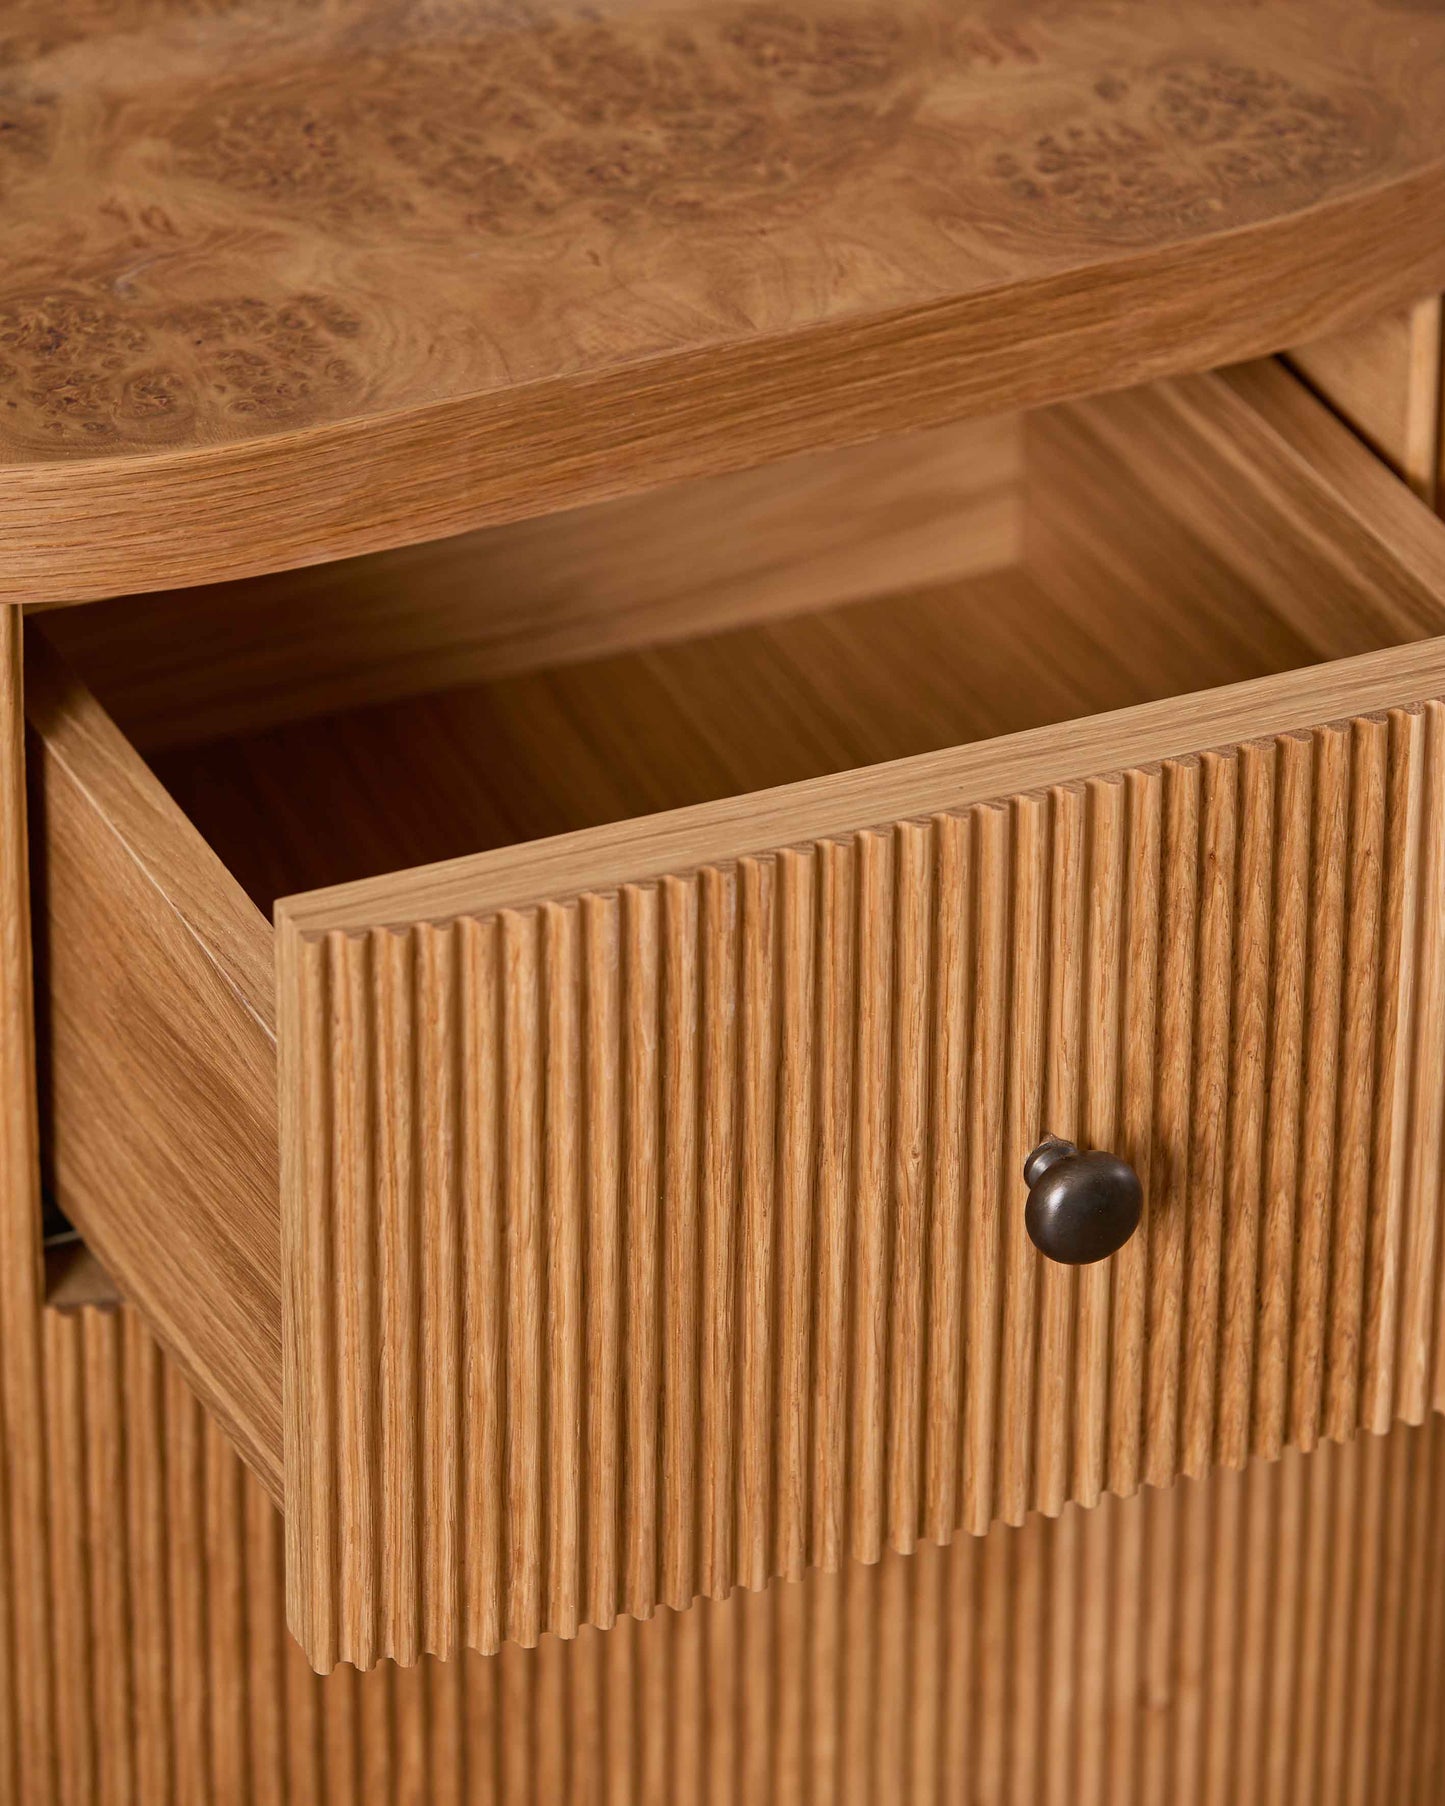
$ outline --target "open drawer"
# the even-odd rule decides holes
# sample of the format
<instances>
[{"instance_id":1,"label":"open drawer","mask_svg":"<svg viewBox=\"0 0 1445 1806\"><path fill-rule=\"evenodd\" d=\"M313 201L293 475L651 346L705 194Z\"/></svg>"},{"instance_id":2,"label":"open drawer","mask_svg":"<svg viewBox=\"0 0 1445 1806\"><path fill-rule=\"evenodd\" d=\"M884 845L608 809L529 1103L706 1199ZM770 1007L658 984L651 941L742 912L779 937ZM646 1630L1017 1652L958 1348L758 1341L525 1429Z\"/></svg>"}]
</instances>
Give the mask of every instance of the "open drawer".
<instances>
[{"instance_id":1,"label":"open drawer","mask_svg":"<svg viewBox=\"0 0 1445 1806\"><path fill-rule=\"evenodd\" d=\"M155 753L155 773L47 644L33 640L29 673L52 1181L59 1199L286 1509L291 1624L317 1666L497 1645L953 1534L1423 1412L1439 1397L1437 1212L1445 1049L1445 529L1278 366L1262 365L1068 406L991 428L989 479L1013 511L973 575L693 638L649 614L649 647L264 727L265 684L223 738ZM1021 1162L1045 1129L1126 1155L1145 1182L1143 1226L1117 1257L1078 1271L1044 1263L1024 1236ZM103 696L124 664L124 631L78 610L45 627ZM136 605L131 676L185 644L184 597L167 641ZM345 566L326 577L338 668L346 663ZM678 491L680 519L726 508ZM437 599L419 578L410 601L419 623Z\"/></svg>"}]
</instances>

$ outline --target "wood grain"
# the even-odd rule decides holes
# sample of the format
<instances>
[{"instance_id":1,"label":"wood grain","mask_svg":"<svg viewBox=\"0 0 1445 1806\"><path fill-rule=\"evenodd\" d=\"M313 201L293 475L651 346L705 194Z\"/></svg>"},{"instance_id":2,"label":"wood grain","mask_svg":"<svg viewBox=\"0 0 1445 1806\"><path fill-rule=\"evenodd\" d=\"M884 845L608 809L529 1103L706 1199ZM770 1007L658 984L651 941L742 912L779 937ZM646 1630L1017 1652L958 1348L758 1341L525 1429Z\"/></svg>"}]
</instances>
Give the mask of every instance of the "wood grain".
<instances>
[{"instance_id":1,"label":"wood grain","mask_svg":"<svg viewBox=\"0 0 1445 1806\"><path fill-rule=\"evenodd\" d=\"M1438 295L1359 328L1292 351L1290 362L1430 505L1445 508L1445 495L1441 488L1442 456L1445 452L1445 304Z\"/></svg>"},{"instance_id":2,"label":"wood grain","mask_svg":"<svg viewBox=\"0 0 1445 1806\"><path fill-rule=\"evenodd\" d=\"M948 0L703 4L425 6L368 0L343 8L169 6L160 12L26 0L7 17L0 361L0 528L7 550L0 597L54 602L211 581L404 544L881 433L1044 402L1302 343L1445 287L1445 29L1432 10L1356 0L1158 7L1009 0L980 15Z\"/></svg>"},{"instance_id":3,"label":"wood grain","mask_svg":"<svg viewBox=\"0 0 1445 1806\"><path fill-rule=\"evenodd\" d=\"M253 893L265 902L307 884L328 889L313 914L307 896L287 898L286 913L304 927L347 928L479 912L647 876L1162 758L1400 701L1424 648L1346 665L1351 656L1440 634L1445 546L1436 524L1359 444L1276 366L1261 365L1039 414L1029 424L1030 509L1024 567L978 583L480 690L390 713L370 712L161 760L159 768ZM310 771L317 794L377 799L360 829L333 811L277 844L268 823L294 806L290 761ZM385 810L389 762L401 743L425 759L429 807ZM1076 520L1069 556L1052 556L1050 535ZM1090 579L1070 584L1069 558L1087 559ZM460 842L494 849L462 858Z\"/></svg>"},{"instance_id":4,"label":"wood grain","mask_svg":"<svg viewBox=\"0 0 1445 1806\"><path fill-rule=\"evenodd\" d=\"M306 876L384 875L281 904L289 1379L264 1347L246 1376L267 1415L289 1386L287 1484L296 1621L321 1664L535 1636L994 1519L1424 1410L1434 1395L1434 1105L1439 726L1445 655L1434 641L1445 594L1442 529L1353 438L1279 371L1261 370L1078 405L1030 424L1026 565L954 585L168 755L161 768L227 864L263 902ZM1021 1156L1051 1118L1133 1151L1159 1201L1158 1221L1118 1279L1037 1274L1014 1217ZM181 944L224 972L251 943L199 862ZM263 1312L277 1220L258 1173L254 1216L227 1223ZM136 808L124 844L181 830L108 739ZM174 1177L146 1192L151 1222L193 1208ZM189 1120L161 1118L183 1162L212 1160ZM68 991L99 1051L112 1031L77 978ZM499 850L397 876L448 843ZM828 779L810 775L932 746L949 749ZM708 794L725 800L639 821L637 813ZM89 1221L117 1210L94 1177Z\"/></svg>"},{"instance_id":5,"label":"wood grain","mask_svg":"<svg viewBox=\"0 0 1445 1806\"><path fill-rule=\"evenodd\" d=\"M767 797L776 852L718 839L765 828L714 809L526 851L541 894L496 896L450 921L437 897L522 874L506 854L282 903L283 1221L289 1275L288 1515L293 1624L318 1662L491 1646L856 1556L1226 1461L1426 1406L1435 1295L1434 960L1441 711L1242 731L1243 744L1180 759L1157 745L1121 770L1106 756L1002 802L952 754ZM1298 454L1273 451L1237 389L1201 383L1061 411L1031 432L1031 577L1150 682L1182 687L1208 657L1263 660L1271 643L1333 651L1438 625L1439 530L1405 499L1420 539L1400 561ZM1045 1126L1124 1149L1152 1186L1151 1225L1111 1275L1040 1272L1018 1221L1018 1169ZM814 693L880 728L891 681L867 626L784 628ZM717 644L694 691L662 654L660 688L709 748L731 718L745 769L764 735ZM898 711L924 720L939 653L895 602L889 624L915 659ZM436 1461L458 1522L497 1526L483 1541L428 1543ZM312 781L328 795L357 751L334 725L313 731ZM567 719L595 746L603 717L568 700L555 718L518 710L549 750ZM600 686L613 748L636 738L615 667ZM1140 713L1161 736L1201 725L1179 704ZM1029 590L1008 610L1035 649L1043 620ZM869 787L884 782L913 809L886 823ZM1011 694L1041 701L1023 664L1009 668ZM391 1555L405 1548L414 1593L399 1592ZM579 1524L622 1525L625 1539L578 1537ZM788 734L808 727L807 705L788 700ZM1039 663L1058 664L1069 642L1055 630ZM1163 619L1149 602L1188 597Z\"/></svg>"},{"instance_id":6,"label":"wood grain","mask_svg":"<svg viewBox=\"0 0 1445 1806\"><path fill-rule=\"evenodd\" d=\"M37 1126L27 841L21 611L0 607L0 1797L19 1800L23 1785L43 1799L55 1779L52 1707L55 1672L48 1660L51 1628L48 1485L43 1438L41 1209Z\"/></svg>"},{"instance_id":7,"label":"wood grain","mask_svg":"<svg viewBox=\"0 0 1445 1806\"><path fill-rule=\"evenodd\" d=\"M523 1641L855 1558L1163 1479L1429 1407L1437 1297L1439 962L1445 707L1432 703L989 803L478 918L322 935L280 917L288 1545L293 1627L319 1666ZM1147 1177L1146 1224L1115 1264L1076 1276L1041 1266L1023 1236L1019 1170L1048 1129L1120 1151ZM662 1296L688 1328L683 1358L662 1360L657 1337ZM695 1413L697 1452L684 1466L655 1426Z\"/></svg>"},{"instance_id":8,"label":"wood grain","mask_svg":"<svg viewBox=\"0 0 1445 1806\"><path fill-rule=\"evenodd\" d=\"M653 1798L700 1806L926 1806L979 1797L1014 1805L1206 1806L1233 1799L1259 1806L1431 1806L1444 1783L1437 1675L1445 1637L1445 1427L1440 1421L1192 1481L990 1534L772 1587L531 1649L316 1678L284 1631L279 1517L130 1311L45 1316L58 1563L54 1653L64 1675L64 1785L52 1793L28 1776L6 1806L94 1806L133 1798L150 1806L390 1806L421 1799L443 1806L626 1806Z\"/></svg>"},{"instance_id":9,"label":"wood grain","mask_svg":"<svg viewBox=\"0 0 1445 1806\"><path fill-rule=\"evenodd\" d=\"M1003 417L811 456L518 525L249 581L140 596L50 614L46 634L86 675L127 737L144 750L224 737L283 721L472 683L929 585L1017 562L1021 550L1023 426L1019 417Z\"/></svg>"},{"instance_id":10,"label":"wood grain","mask_svg":"<svg viewBox=\"0 0 1445 1806\"><path fill-rule=\"evenodd\" d=\"M282 1493L278 1375L280 1343L273 939L267 923L82 685L32 636L27 662L35 776L38 924L43 946L47 1149L53 1194L129 1298L140 1308L276 1498Z\"/></svg>"}]
</instances>

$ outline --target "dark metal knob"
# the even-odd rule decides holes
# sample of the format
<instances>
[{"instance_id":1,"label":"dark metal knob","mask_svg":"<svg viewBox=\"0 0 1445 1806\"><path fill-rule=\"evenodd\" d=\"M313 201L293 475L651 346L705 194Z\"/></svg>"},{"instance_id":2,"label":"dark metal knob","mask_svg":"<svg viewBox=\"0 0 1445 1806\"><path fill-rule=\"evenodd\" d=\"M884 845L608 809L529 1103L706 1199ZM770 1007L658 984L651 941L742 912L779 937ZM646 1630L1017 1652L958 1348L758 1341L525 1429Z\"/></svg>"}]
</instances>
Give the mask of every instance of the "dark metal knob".
<instances>
[{"instance_id":1,"label":"dark metal knob","mask_svg":"<svg viewBox=\"0 0 1445 1806\"><path fill-rule=\"evenodd\" d=\"M1063 1264L1090 1264L1112 1255L1128 1241L1140 1222L1143 1200L1141 1182L1130 1164L1108 1152L1082 1152L1071 1142L1049 1135L1036 1147L1025 1162L1024 1177L1029 1189L1024 1223L1031 1240L1048 1258Z\"/></svg>"}]
</instances>

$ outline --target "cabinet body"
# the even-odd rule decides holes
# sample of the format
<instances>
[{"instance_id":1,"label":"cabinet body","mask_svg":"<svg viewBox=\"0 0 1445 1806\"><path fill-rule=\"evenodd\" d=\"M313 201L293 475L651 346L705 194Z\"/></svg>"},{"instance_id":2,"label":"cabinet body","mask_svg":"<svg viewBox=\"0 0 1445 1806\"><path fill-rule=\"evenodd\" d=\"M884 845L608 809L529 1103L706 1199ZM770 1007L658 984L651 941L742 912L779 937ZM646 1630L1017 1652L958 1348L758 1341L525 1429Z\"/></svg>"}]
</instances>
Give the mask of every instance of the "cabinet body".
<instances>
[{"instance_id":1,"label":"cabinet body","mask_svg":"<svg viewBox=\"0 0 1445 1806\"><path fill-rule=\"evenodd\" d=\"M52 8L17 0L0 122L0 1802L703 1801L1434 1801L1444 1789L1445 1499L1445 525L1445 18L1383 0L1108 8L1011 0L979 20L949 0L474 10L363 0L322 8ZM1139 1230L1108 1261L1074 1270L1042 1259L1024 1231L1024 1157L1052 1134L1132 1165L1145 1199ZM85 1239L67 1278L43 1240L41 1198Z\"/></svg>"},{"instance_id":2,"label":"cabinet body","mask_svg":"<svg viewBox=\"0 0 1445 1806\"><path fill-rule=\"evenodd\" d=\"M1209 1476L994 1532L805 1578L525 1648L317 1677L285 1630L280 1515L129 1310L45 1314L45 1444L49 1459L51 1612L45 1642L21 1644L56 1675L53 1740L35 1742L7 1797L21 1803L396 1806L404 1802L625 1806L652 1799L687 1806L868 1806L987 1797L1029 1806L1063 1797L1133 1806L1201 1806L1210 1801L1430 1804L1445 1782L1437 1674L1445 1643L1445 1425L1439 1420ZM14 1682L0 1693L0 1710L17 1707Z\"/></svg>"}]
</instances>

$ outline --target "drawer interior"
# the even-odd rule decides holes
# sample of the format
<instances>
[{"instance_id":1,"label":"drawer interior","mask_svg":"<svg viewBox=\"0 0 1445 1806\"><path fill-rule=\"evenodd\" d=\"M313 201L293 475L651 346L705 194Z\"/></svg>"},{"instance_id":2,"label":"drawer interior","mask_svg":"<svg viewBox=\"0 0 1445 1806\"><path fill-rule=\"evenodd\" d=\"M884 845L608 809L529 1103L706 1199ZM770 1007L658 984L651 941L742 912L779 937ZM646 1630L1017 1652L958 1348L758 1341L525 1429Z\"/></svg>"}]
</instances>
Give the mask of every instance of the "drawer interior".
<instances>
[{"instance_id":1,"label":"drawer interior","mask_svg":"<svg viewBox=\"0 0 1445 1806\"><path fill-rule=\"evenodd\" d=\"M1334 444L1339 428L1274 370L1144 390L857 454L858 470L791 466L725 482L713 498L692 488L625 505L631 522L591 509L554 525L525 530L526 545L496 547L488 535L409 552L394 572L366 559L310 575L94 608L52 616L52 634L140 743L166 786L267 915L277 897L1266 676L1445 632L1445 604L1432 590L1376 581L1368 517L1318 522L1304 476L1313 443ZM257 671L243 649L271 632L301 643L306 666ZM194 716L196 677L224 734L193 718L178 745L159 688L166 680ZM606 611L605 599L626 589L631 544L647 606ZM389 610L387 635L369 650L380 589ZM575 630L558 631L558 594ZM609 634L635 642L596 653ZM530 625L516 590L534 599Z\"/></svg>"}]
</instances>

